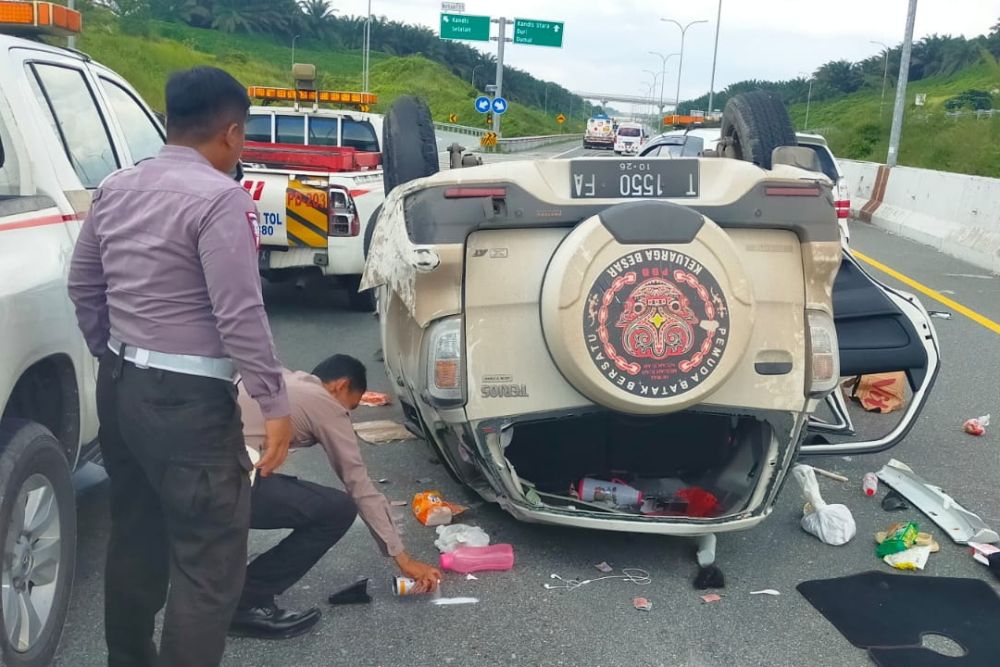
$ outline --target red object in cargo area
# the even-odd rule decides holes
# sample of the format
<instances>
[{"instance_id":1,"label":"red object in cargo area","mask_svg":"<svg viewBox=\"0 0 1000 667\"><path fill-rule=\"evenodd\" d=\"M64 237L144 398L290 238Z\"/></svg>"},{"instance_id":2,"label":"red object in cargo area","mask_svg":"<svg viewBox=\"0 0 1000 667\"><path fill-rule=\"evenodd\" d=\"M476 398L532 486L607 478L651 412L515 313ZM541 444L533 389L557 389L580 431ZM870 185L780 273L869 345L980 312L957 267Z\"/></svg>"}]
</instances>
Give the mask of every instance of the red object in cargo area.
<instances>
[{"instance_id":1,"label":"red object in cargo area","mask_svg":"<svg viewBox=\"0 0 1000 667\"><path fill-rule=\"evenodd\" d=\"M381 153L360 152L353 148L347 147L308 146L293 144L275 144L264 142L246 141L241 157L243 163L259 163L278 168L299 169L332 172L364 171L379 168L381 161Z\"/></svg>"},{"instance_id":2,"label":"red object in cargo area","mask_svg":"<svg viewBox=\"0 0 1000 667\"><path fill-rule=\"evenodd\" d=\"M720 511L721 507L715 495L699 487L689 487L676 492L676 498L687 501L688 505L685 515L692 517L709 517L717 515Z\"/></svg>"}]
</instances>

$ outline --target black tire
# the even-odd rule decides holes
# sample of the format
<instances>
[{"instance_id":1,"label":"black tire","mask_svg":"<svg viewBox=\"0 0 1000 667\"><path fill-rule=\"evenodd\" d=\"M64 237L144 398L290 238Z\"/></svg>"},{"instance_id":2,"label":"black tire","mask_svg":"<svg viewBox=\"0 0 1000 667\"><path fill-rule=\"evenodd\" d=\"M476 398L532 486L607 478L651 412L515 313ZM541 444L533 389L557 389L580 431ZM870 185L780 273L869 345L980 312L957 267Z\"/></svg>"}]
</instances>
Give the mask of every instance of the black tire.
<instances>
[{"instance_id":1,"label":"black tire","mask_svg":"<svg viewBox=\"0 0 1000 667\"><path fill-rule=\"evenodd\" d=\"M349 306L351 310L359 312L373 312L376 308L376 296L375 289L370 289L359 291L361 276L351 276L346 279L348 295Z\"/></svg>"},{"instance_id":2,"label":"black tire","mask_svg":"<svg viewBox=\"0 0 1000 667\"><path fill-rule=\"evenodd\" d=\"M383 128L382 160L384 189L387 196L393 188L415 179L433 175L439 171L438 153L434 127L429 108L423 101L413 96L403 96L394 101L384 119Z\"/></svg>"},{"instance_id":3,"label":"black tire","mask_svg":"<svg viewBox=\"0 0 1000 667\"><path fill-rule=\"evenodd\" d=\"M37 638L23 650L11 643L4 613L0 610L0 641L2 648L3 664L13 667L40 667L50 664L60 639L68 610L75 569L76 547L76 513L74 492L69 464L59 442L47 429L35 423L19 420L6 420L0 423L0 536L0 548L6 556L8 536L15 506L24 485L32 480L44 480L57 504L58 525L59 549L59 563L53 578L50 573L34 570L37 563L32 560L31 575L25 579L30 590L42 585L54 585L51 607ZM6 571L8 560L4 557L0 566L13 582L14 566ZM16 588L12 586L6 593L16 594ZM47 535L51 537L52 524L45 522L50 528ZM52 582L41 584L43 576Z\"/></svg>"},{"instance_id":4,"label":"black tire","mask_svg":"<svg viewBox=\"0 0 1000 667\"><path fill-rule=\"evenodd\" d=\"M363 258L367 261L372 240L379 216L382 209L382 204L380 204L372 214L368 222L363 239Z\"/></svg>"},{"instance_id":5,"label":"black tire","mask_svg":"<svg viewBox=\"0 0 1000 667\"><path fill-rule=\"evenodd\" d=\"M722 156L748 161L766 169L770 169L773 149L782 146L797 146L795 131L785 107L777 96L767 91L753 91L735 96L727 102L722 118L721 131L723 141Z\"/></svg>"}]
</instances>

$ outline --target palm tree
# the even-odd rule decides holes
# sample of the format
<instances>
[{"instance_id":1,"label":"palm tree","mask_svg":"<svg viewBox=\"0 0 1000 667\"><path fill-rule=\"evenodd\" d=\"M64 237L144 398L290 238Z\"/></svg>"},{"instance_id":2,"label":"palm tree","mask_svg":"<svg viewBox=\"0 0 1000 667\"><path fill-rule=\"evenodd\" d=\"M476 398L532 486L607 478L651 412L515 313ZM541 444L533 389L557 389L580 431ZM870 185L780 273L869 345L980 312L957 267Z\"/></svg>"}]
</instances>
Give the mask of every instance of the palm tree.
<instances>
[{"instance_id":1,"label":"palm tree","mask_svg":"<svg viewBox=\"0 0 1000 667\"><path fill-rule=\"evenodd\" d=\"M303 14L303 21L306 27L317 35L323 35L330 30L334 18L334 14L337 10L331 7L329 0L299 0L298 5Z\"/></svg>"}]
</instances>

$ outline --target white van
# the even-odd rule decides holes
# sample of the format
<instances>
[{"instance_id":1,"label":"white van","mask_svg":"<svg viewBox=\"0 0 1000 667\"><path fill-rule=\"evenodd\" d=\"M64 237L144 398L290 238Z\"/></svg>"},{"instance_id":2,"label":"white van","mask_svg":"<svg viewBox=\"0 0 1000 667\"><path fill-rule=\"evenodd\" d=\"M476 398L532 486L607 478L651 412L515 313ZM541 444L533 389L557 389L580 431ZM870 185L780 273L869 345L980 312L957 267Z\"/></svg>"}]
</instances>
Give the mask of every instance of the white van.
<instances>
[{"instance_id":1,"label":"white van","mask_svg":"<svg viewBox=\"0 0 1000 667\"><path fill-rule=\"evenodd\" d=\"M617 154L636 154L641 146L645 143L648 138L647 132L644 126L639 123L633 122L624 122L619 125L615 136L614 151Z\"/></svg>"}]
</instances>

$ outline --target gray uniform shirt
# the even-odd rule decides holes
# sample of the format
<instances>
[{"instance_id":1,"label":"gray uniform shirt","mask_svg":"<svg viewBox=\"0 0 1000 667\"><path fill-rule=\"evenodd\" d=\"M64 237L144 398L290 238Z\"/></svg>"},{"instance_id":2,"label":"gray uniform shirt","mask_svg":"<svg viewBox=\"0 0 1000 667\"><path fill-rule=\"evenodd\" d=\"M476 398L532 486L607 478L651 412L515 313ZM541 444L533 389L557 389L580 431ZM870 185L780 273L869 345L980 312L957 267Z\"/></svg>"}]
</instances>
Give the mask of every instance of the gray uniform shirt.
<instances>
[{"instance_id":1,"label":"gray uniform shirt","mask_svg":"<svg viewBox=\"0 0 1000 667\"><path fill-rule=\"evenodd\" d=\"M263 303L257 263L258 215L252 198L239 184L214 168L197 150L167 144L156 157L109 176L94 193L92 204L76 245L70 269L69 291L76 308L79 326L93 355L101 356L107 348L109 334L124 343L159 352L232 359L243 378L243 385L268 419L286 416L291 412Z\"/></svg>"}]
</instances>

